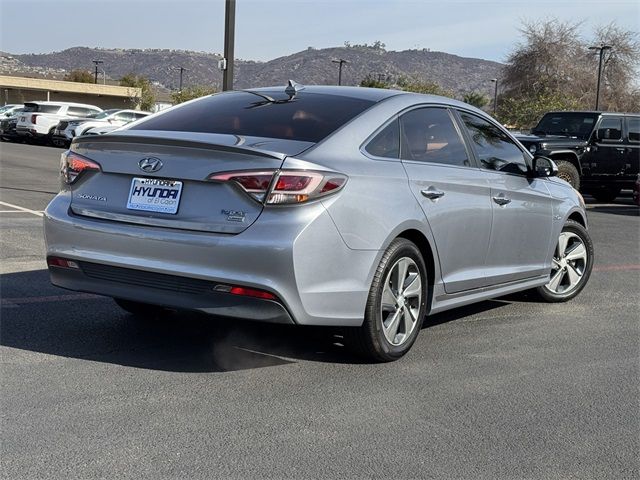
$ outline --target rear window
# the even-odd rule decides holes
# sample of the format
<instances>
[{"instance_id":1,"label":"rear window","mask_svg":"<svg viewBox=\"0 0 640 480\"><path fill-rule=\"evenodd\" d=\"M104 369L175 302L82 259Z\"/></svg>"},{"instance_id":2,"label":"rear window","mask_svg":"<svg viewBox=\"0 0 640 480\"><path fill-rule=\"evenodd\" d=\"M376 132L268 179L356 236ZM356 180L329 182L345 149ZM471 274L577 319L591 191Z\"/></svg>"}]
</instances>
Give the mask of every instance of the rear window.
<instances>
[{"instance_id":1,"label":"rear window","mask_svg":"<svg viewBox=\"0 0 640 480\"><path fill-rule=\"evenodd\" d=\"M205 97L197 101L152 117L136 126L131 130L153 130L210 133L264 137L314 142L320 141L375 103L374 101L334 95L299 92L293 99L286 101L289 97L282 92L261 92L260 93L270 96L279 103L274 103L260 96L245 92L231 92Z\"/></svg>"},{"instance_id":2,"label":"rear window","mask_svg":"<svg viewBox=\"0 0 640 480\"><path fill-rule=\"evenodd\" d=\"M25 112L29 112L52 113L57 113L60 109L60 105L50 105L48 104L44 105L40 104L26 103L24 109Z\"/></svg>"}]
</instances>

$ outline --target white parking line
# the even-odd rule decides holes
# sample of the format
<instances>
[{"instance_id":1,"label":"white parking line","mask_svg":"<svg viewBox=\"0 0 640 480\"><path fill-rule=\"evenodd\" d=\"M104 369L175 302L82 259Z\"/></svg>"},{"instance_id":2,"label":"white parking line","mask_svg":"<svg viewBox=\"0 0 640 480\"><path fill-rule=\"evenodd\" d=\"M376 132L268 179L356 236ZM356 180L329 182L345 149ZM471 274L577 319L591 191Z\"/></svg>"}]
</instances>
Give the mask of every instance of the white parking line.
<instances>
[{"instance_id":1,"label":"white parking line","mask_svg":"<svg viewBox=\"0 0 640 480\"><path fill-rule=\"evenodd\" d=\"M0 201L0 205L2 205L6 207L12 208L16 210L28 213L41 217L43 216L43 212L29 209L5 202Z\"/></svg>"},{"instance_id":2,"label":"white parking line","mask_svg":"<svg viewBox=\"0 0 640 480\"><path fill-rule=\"evenodd\" d=\"M0 210L0 214L5 213L28 213L21 210ZM43 213L43 211L42 211L36 211L34 212Z\"/></svg>"}]
</instances>

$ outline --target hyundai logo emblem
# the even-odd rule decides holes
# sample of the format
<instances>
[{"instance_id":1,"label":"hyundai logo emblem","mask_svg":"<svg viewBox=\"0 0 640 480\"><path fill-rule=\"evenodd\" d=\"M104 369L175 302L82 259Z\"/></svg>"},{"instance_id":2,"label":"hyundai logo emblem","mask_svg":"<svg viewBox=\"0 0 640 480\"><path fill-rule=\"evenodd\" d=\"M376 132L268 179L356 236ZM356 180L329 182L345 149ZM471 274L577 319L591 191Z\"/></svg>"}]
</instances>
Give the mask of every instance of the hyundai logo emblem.
<instances>
[{"instance_id":1,"label":"hyundai logo emblem","mask_svg":"<svg viewBox=\"0 0 640 480\"><path fill-rule=\"evenodd\" d=\"M156 172L160 170L163 166L162 162L159 158L151 157L141 159L138 163L139 167L142 171L149 173L152 172Z\"/></svg>"}]
</instances>

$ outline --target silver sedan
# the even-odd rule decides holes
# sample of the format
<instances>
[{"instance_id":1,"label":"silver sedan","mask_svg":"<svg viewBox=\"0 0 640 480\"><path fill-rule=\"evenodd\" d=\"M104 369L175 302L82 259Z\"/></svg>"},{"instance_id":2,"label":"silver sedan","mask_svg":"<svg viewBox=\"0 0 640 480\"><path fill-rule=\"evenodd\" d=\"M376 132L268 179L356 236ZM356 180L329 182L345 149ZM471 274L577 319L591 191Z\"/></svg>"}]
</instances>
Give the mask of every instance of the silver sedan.
<instances>
[{"instance_id":1,"label":"silver sedan","mask_svg":"<svg viewBox=\"0 0 640 480\"><path fill-rule=\"evenodd\" d=\"M594 259L584 205L579 193L557 177L554 162L544 157L533 158L503 127L479 109L448 98L369 88L304 86L291 82L287 86L220 93L183 104L106 135L77 137L62 158L62 190L46 209L45 224L48 263L52 282L61 287L111 296L125 309L137 315L152 315L164 308L196 310L220 316L305 325L342 326L351 345L372 360L388 361L401 357L413 345L426 315L522 290L534 290L543 301L567 301L581 292L589 277Z\"/></svg>"}]
</instances>

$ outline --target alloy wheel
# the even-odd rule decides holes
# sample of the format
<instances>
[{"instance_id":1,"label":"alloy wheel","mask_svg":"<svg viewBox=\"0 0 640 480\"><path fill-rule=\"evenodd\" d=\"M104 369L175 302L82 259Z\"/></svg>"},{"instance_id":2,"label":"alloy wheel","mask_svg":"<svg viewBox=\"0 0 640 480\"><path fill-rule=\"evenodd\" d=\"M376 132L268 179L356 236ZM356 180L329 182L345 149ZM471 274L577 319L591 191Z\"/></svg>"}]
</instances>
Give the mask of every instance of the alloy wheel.
<instances>
[{"instance_id":1,"label":"alloy wheel","mask_svg":"<svg viewBox=\"0 0 640 480\"><path fill-rule=\"evenodd\" d=\"M392 346L399 346L409 339L418 322L423 292L421 274L415 261L408 257L402 257L397 260L389 271L385 279L382 295L381 308L382 328L386 339Z\"/></svg>"},{"instance_id":2,"label":"alloy wheel","mask_svg":"<svg viewBox=\"0 0 640 480\"><path fill-rule=\"evenodd\" d=\"M586 269L588 258L587 248L581 238L573 232L561 232L557 246L552 261L552 269L550 282L546 284L546 288L550 291L556 294L566 294L577 288L582 279Z\"/></svg>"}]
</instances>

